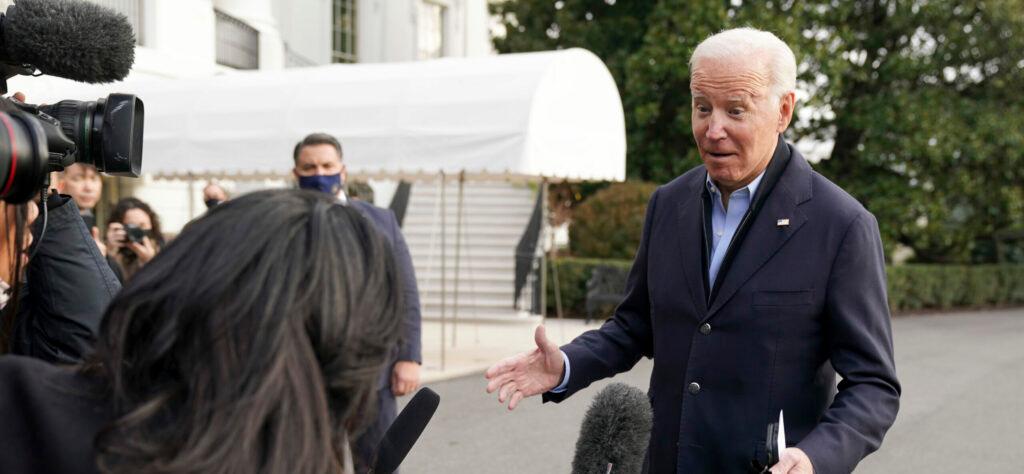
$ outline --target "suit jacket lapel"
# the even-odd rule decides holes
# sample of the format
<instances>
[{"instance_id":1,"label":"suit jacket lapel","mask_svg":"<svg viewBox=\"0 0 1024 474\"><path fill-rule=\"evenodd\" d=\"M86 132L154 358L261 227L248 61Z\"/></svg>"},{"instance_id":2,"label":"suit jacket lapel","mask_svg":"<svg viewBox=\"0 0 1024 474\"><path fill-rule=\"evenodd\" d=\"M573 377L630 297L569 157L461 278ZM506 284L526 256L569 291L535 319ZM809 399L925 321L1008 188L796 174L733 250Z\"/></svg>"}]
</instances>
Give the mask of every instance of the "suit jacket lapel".
<instances>
[{"instance_id":1,"label":"suit jacket lapel","mask_svg":"<svg viewBox=\"0 0 1024 474\"><path fill-rule=\"evenodd\" d=\"M731 267L724 276L719 290L707 314L708 319L715 315L734 295L803 225L808 219L799 209L798 205L810 198L810 168L799 153L792 149L793 156L775 188L765 202L764 206L757 215L739 248Z\"/></svg>"},{"instance_id":2,"label":"suit jacket lapel","mask_svg":"<svg viewBox=\"0 0 1024 474\"><path fill-rule=\"evenodd\" d=\"M703 226L704 217L700 192L702 188L698 186L696 190L687 193L687 197L680 204L678 213L677 230L677 238L680 254L680 266L684 272L685 282L698 315L702 320L707 310L707 297L704 286L706 270L703 263L702 249L704 245Z\"/></svg>"}]
</instances>

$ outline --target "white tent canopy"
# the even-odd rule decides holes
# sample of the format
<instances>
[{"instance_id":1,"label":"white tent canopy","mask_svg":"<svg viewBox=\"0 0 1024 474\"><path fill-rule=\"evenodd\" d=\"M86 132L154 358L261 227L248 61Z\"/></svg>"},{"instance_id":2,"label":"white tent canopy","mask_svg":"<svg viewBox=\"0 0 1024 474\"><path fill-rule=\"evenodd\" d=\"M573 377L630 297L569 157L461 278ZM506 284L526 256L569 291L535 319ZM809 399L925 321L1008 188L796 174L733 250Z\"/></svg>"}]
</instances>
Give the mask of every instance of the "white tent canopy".
<instances>
[{"instance_id":1,"label":"white tent canopy","mask_svg":"<svg viewBox=\"0 0 1024 474\"><path fill-rule=\"evenodd\" d=\"M146 79L99 86L80 84L53 78L20 78L11 82L11 90L23 90L34 103L70 98L94 100L111 92L135 93L144 101L146 111L143 171L157 176L283 174L290 170L293 145L309 132L324 131L341 138L346 164L353 174L397 176L439 172L562 178L578 180L624 180L625 171L625 133L622 105L615 83L602 61L583 48L558 51L401 63L338 65L271 71L231 73L207 78L163 80Z\"/></svg>"}]
</instances>

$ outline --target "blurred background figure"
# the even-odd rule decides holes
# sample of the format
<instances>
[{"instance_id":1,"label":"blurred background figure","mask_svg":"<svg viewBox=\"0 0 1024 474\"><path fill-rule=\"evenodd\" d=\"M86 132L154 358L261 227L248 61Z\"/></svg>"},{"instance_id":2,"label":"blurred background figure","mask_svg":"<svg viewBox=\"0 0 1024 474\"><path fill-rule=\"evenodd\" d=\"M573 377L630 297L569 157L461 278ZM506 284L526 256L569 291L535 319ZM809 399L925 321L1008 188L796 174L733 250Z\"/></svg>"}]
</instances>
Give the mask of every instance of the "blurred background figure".
<instances>
[{"instance_id":1,"label":"blurred background figure","mask_svg":"<svg viewBox=\"0 0 1024 474\"><path fill-rule=\"evenodd\" d=\"M100 237L95 213L95 209L102 196L103 184L101 177L93 165L81 163L76 163L67 167L63 172L57 173L56 188L59 193L69 195L76 203L88 229L92 232L93 237L105 257L107 252L106 245Z\"/></svg>"},{"instance_id":2,"label":"blurred background figure","mask_svg":"<svg viewBox=\"0 0 1024 474\"><path fill-rule=\"evenodd\" d=\"M203 198L207 209L211 209L228 200L227 192L215 181L210 181L203 191Z\"/></svg>"},{"instance_id":3,"label":"blurred background figure","mask_svg":"<svg viewBox=\"0 0 1024 474\"><path fill-rule=\"evenodd\" d=\"M112 269L122 283L130 280L137 271L155 257L165 243L160 225L160 219L148 204L136 198L130 197L119 201L112 212L106 231L107 259Z\"/></svg>"},{"instance_id":4,"label":"blurred background figure","mask_svg":"<svg viewBox=\"0 0 1024 474\"><path fill-rule=\"evenodd\" d=\"M190 225L155 259L140 271L110 304L101 324L94 354L83 364L65 368L22 356L0 356L0 438L8 443L0 453L0 473L124 473L147 472L352 473L349 440L375 418L377 381L400 334L402 295L389 244L359 212L326 195L294 190L255 192L220 206Z\"/></svg>"}]
</instances>

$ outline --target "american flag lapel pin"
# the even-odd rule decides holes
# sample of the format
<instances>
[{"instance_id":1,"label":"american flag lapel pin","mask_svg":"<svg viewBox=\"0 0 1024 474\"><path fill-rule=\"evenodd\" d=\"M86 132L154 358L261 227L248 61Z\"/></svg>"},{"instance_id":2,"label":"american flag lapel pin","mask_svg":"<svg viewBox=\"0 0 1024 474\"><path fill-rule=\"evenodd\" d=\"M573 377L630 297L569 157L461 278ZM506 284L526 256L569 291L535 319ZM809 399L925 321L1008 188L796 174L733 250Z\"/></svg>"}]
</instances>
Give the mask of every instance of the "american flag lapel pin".
<instances>
[{"instance_id":1,"label":"american flag lapel pin","mask_svg":"<svg viewBox=\"0 0 1024 474\"><path fill-rule=\"evenodd\" d=\"M778 219L777 222L777 226L779 227L783 227L788 226L790 225L790 221L787 217L786 219Z\"/></svg>"}]
</instances>

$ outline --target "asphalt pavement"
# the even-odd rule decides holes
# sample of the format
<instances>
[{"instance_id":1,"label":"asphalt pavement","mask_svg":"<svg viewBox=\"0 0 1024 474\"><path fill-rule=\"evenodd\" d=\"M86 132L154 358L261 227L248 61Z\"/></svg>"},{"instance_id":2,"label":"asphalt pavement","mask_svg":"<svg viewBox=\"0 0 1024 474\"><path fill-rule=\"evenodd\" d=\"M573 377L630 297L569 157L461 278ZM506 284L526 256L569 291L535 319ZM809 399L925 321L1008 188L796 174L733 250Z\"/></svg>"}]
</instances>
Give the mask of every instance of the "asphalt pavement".
<instances>
[{"instance_id":1,"label":"asphalt pavement","mask_svg":"<svg viewBox=\"0 0 1024 474\"><path fill-rule=\"evenodd\" d=\"M857 473L958 473L963 472L1016 473L1024 470L1024 309L979 312L906 316L893 320L898 374L904 387L900 411L880 450L861 462ZM595 384L560 404L542 405L538 396L525 401L512 413L498 403L495 395L486 395L482 373L428 384L441 395L441 405L427 429L402 466L403 474L466 473L569 473L580 422L593 396L610 381L619 381L647 390L652 363L644 358L632 371ZM494 354L495 361L509 354Z\"/></svg>"}]
</instances>

